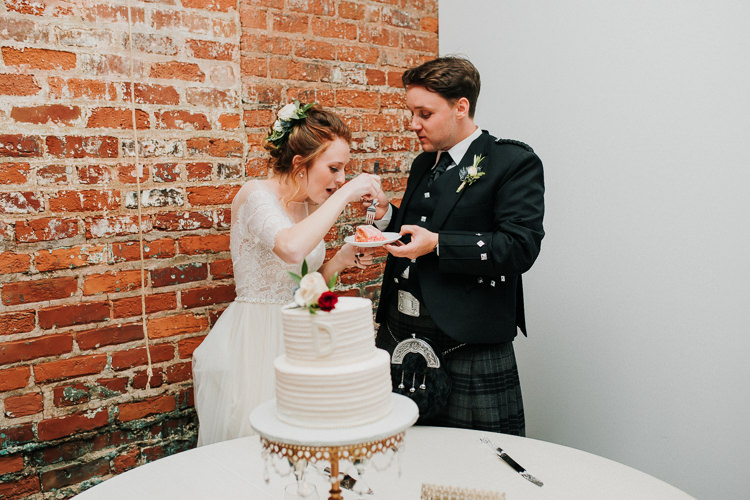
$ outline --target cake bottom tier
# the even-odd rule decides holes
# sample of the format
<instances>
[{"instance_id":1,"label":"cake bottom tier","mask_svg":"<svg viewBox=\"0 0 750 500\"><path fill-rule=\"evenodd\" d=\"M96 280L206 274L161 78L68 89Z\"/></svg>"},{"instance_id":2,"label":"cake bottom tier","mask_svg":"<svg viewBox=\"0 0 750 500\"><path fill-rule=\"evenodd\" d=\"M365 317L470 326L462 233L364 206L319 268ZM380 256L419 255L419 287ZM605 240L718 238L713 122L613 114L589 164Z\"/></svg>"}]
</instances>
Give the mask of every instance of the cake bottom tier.
<instances>
[{"instance_id":1,"label":"cake bottom tier","mask_svg":"<svg viewBox=\"0 0 750 500\"><path fill-rule=\"evenodd\" d=\"M390 368L390 357L386 351L377 349L371 358L355 363L338 366L302 366L289 363L285 356L281 356L275 360L277 417L282 421L295 426L313 428L326 428L353 427L370 423L385 417L392 411Z\"/></svg>"}]
</instances>

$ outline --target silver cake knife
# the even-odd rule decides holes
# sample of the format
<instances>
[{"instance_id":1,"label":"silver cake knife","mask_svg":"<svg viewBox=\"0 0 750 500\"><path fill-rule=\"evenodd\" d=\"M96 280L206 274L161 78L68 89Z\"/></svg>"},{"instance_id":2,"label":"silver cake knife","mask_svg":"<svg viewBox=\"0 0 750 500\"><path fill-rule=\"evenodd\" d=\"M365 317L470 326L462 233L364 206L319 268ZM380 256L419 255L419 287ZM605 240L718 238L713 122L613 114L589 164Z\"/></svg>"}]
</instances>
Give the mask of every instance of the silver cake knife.
<instances>
[{"instance_id":1,"label":"silver cake knife","mask_svg":"<svg viewBox=\"0 0 750 500\"><path fill-rule=\"evenodd\" d=\"M500 447L493 445L491 441L485 437L481 437L480 441L492 448L496 455L518 472L523 478L540 487L544 486L542 481L541 481L531 474L523 467L512 458Z\"/></svg>"}]
</instances>

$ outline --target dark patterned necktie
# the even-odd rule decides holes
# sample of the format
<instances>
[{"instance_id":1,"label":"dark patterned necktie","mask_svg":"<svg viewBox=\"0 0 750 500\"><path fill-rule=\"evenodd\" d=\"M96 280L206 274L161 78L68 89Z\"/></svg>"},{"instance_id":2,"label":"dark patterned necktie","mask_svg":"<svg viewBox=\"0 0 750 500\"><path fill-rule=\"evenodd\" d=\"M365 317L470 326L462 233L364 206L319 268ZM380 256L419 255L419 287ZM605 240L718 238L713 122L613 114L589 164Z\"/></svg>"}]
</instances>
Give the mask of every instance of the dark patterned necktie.
<instances>
[{"instance_id":1,"label":"dark patterned necktie","mask_svg":"<svg viewBox=\"0 0 750 500\"><path fill-rule=\"evenodd\" d=\"M431 172L431 175L428 181L427 188L431 187L432 185L439 176L445 172L448 167L452 164L452 159L450 155L447 151L443 151L440 155L438 162Z\"/></svg>"}]
</instances>

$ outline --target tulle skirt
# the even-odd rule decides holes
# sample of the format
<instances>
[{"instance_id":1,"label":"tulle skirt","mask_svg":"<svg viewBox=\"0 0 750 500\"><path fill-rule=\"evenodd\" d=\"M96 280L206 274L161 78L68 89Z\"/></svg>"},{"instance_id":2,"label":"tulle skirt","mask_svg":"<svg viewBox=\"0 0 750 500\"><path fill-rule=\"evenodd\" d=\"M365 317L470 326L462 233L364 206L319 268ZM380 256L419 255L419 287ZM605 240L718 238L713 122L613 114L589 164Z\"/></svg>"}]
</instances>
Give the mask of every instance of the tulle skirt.
<instances>
[{"instance_id":1,"label":"tulle skirt","mask_svg":"<svg viewBox=\"0 0 750 500\"><path fill-rule=\"evenodd\" d=\"M208 335L193 354L194 399L199 421L198 446L246 436L254 434L249 418L251 411L261 403L274 397L274 359L282 353L281 318L281 304L262 304L234 301L222 314Z\"/></svg>"}]
</instances>

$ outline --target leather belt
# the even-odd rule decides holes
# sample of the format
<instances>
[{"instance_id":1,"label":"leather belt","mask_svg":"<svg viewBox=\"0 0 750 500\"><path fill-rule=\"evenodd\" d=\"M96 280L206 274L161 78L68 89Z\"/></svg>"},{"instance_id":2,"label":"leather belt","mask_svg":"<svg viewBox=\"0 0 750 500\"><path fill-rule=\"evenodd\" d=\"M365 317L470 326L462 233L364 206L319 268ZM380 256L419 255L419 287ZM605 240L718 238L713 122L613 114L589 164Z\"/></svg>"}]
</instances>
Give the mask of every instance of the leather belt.
<instances>
[{"instance_id":1,"label":"leather belt","mask_svg":"<svg viewBox=\"0 0 750 500\"><path fill-rule=\"evenodd\" d=\"M441 356L443 357L469 344L466 343L461 343L441 352ZM406 339L399 339L392 331L389 325L386 320L385 326L387 330L393 341L397 344L401 342ZM412 338L416 338L416 334L412 334Z\"/></svg>"}]
</instances>

